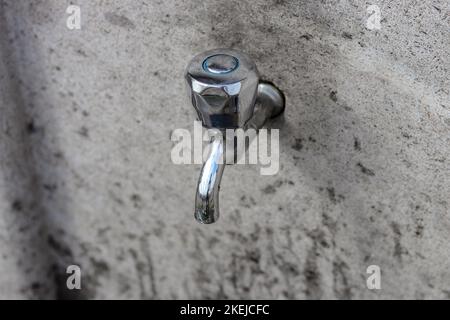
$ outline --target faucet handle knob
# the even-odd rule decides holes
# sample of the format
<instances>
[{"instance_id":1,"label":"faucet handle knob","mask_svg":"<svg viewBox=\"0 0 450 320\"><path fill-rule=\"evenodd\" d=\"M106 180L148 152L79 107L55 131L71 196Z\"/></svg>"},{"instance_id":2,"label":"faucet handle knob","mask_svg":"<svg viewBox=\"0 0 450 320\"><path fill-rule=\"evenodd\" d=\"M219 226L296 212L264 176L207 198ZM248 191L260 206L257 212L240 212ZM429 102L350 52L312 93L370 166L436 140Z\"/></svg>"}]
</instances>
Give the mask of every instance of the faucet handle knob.
<instances>
[{"instance_id":1,"label":"faucet handle knob","mask_svg":"<svg viewBox=\"0 0 450 320\"><path fill-rule=\"evenodd\" d=\"M246 55L238 51L230 49L214 49L202 53L194 57L190 62L185 72L185 76L189 89L192 103L204 127L221 129L242 128L253 115L259 80L259 75L255 63Z\"/></svg>"}]
</instances>

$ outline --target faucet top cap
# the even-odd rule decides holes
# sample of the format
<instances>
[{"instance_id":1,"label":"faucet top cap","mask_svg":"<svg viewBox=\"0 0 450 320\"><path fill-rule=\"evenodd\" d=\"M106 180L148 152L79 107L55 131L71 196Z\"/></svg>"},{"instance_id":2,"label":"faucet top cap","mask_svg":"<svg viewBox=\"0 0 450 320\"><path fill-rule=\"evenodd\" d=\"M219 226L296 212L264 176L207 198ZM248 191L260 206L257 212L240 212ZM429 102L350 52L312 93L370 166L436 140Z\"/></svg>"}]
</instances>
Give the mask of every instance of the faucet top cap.
<instances>
[{"instance_id":1,"label":"faucet top cap","mask_svg":"<svg viewBox=\"0 0 450 320\"><path fill-rule=\"evenodd\" d=\"M229 84L236 83L249 78L258 77L258 73L255 64L248 56L241 52L230 49L212 49L199 54L192 59L186 70L186 75L191 78L206 84Z\"/></svg>"},{"instance_id":2,"label":"faucet top cap","mask_svg":"<svg viewBox=\"0 0 450 320\"><path fill-rule=\"evenodd\" d=\"M234 71L238 67L239 63L238 59L236 57L226 54L216 54L206 58L203 62L202 66L205 71L217 74L217 73L222 74L228 73Z\"/></svg>"}]
</instances>

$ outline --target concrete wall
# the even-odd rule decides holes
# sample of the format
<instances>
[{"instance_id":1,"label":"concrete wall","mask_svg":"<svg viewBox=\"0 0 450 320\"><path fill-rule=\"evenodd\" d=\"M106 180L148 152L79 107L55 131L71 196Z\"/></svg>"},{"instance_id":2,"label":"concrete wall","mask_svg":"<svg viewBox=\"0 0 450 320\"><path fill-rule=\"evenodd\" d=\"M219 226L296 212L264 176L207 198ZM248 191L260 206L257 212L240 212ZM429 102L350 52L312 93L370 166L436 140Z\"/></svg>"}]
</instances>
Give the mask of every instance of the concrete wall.
<instances>
[{"instance_id":1,"label":"concrete wall","mask_svg":"<svg viewBox=\"0 0 450 320\"><path fill-rule=\"evenodd\" d=\"M193 1L118 1L0 0L0 298L114 298L139 299L192 298L339 299L418 298L450 298L450 220L449 199L450 75L450 3L444 0L378 1ZM193 220L193 202L200 165L175 165L170 161L171 133L176 128L193 129L194 112L185 94L183 71L193 54L216 47L236 47L253 57L264 79L276 82L288 98L285 116L272 125L280 129L280 172L273 176L260 176L258 166L227 166L221 187L221 219L214 225L200 225ZM77 263L82 269L82 290L66 290L66 266ZM81 6L81 30L68 30L66 9L70 2ZM374 264L381 267L381 290L366 289L366 267ZM377 4L381 9L381 30L366 29L368 5Z\"/></svg>"}]
</instances>

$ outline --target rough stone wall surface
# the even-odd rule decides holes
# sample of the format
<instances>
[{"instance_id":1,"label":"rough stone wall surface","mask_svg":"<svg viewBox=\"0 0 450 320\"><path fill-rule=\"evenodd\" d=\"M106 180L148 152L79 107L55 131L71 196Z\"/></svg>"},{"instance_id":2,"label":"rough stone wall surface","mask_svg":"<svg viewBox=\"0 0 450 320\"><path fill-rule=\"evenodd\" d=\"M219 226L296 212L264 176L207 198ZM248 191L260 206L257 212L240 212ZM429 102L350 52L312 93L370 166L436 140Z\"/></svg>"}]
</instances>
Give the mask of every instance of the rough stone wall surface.
<instances>
[{"instance_id":1,"label":"rough stone wall surface","mask_svg":"<svg viewBox=\"0 0 450 320\"><path fill-rule=\"evenodd\" d=\"M192 0L128 1L99 1L13 0L0 3L0 298L42 298L149 299L188 298L341 299L450 298L450 163L450 4L447 0L375 1L280 1L196 1ZM263 78L278 84L288 98L284 118L271 124L280 130L280 172L274 176L260 176L258 166L226 166L221 188L221 219L214 225L199 225L193 218L193 202L200 165L175 165L170 161L171 133L176 128L192 129L194 114L186 95L183 71L193 54L216 47L232 47L244 51L255 60ZM66 266L77 263L82 269L82 290L66 290ZM71 3L81 6L81 30L68 30L66 7ZM381 269L381 290L367 290L367 266L378 265ZM368 6L376 3L381 9L381 30L367 30Z\"/></svg>"}]
</instances>

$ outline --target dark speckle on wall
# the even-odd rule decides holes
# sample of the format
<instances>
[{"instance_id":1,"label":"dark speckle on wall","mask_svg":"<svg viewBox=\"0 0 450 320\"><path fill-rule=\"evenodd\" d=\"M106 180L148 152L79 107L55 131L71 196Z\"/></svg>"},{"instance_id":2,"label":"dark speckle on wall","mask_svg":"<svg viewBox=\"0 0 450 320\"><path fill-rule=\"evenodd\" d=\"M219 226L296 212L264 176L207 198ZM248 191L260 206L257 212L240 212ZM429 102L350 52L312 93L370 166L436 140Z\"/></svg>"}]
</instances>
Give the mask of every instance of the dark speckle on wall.
<instances>
[{"instance_id":1,"label":"dark speckle on wall","mask_svg":"<svg viewBox=\"0 0 450 320\"><path fill-rule=\"evenodd\" d=\"M136 27L135 25L129 18L122 14L120 14L113 12L106 12L104 15L106 20L113 25L128 29L135 29Z\"/></svg>"},{"instance_id":2,"label":"dark speckle on wall","mask_svg":"<svg viewBox=\"0 0 450 320\"><path fill-rule=\"evenodd\" d=\"M373 176L375 175L374 171L364 166L362 163L358 162L357 165L360 168L361 172L369 176Z\"/></svg>"}]
</instances>

